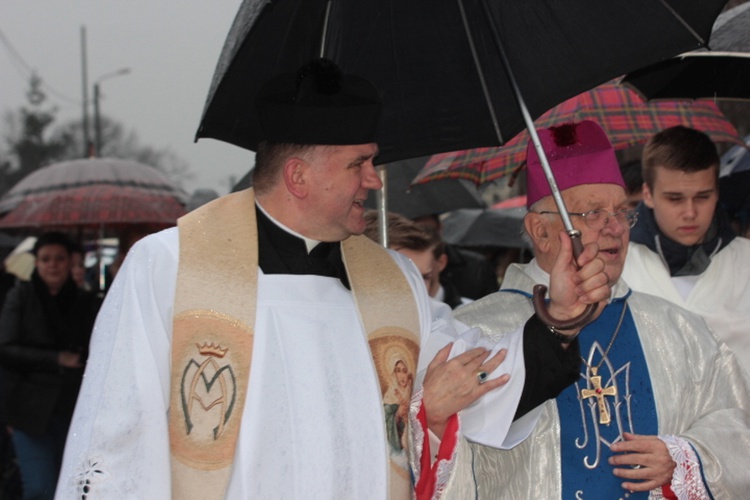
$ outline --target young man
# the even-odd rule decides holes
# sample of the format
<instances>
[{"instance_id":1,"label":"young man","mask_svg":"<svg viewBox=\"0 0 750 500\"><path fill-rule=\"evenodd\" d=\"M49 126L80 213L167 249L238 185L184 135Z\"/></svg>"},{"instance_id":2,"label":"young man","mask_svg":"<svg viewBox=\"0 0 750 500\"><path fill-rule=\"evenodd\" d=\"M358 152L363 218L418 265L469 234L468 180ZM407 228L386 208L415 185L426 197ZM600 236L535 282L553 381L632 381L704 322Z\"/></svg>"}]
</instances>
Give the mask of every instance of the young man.
<instances>
[{"instance_id":1,"label":"young man","mask_svg":"<svg viewBox=\"0 0 750 500\"><path fill-rule=\"evenodd\" d=\"M178 226L136 242L118 275L97 323L84 384L67 444L58 497L219 499L224 498L411 498L414 490L408 452L422 467L413 473L419 490L430 497L436 471L426 439L430 432L443 439L442 453L451 455L460 429L457 413L487 393L494 395L500 436L509 428L524 387L522 352L512 351L506 362L503 342L492 346L498 354L469 346L449 360L447 342L458 338L447 307L434 308L410 262L360 236L365 227L363 200L382 185L372 163L379 150L374 142L381 105L377 91L368 81L344 73L330 61L320 59L295 74L281 75L265 84L256 100L264 139L257 151L253 188L215 200L179 220ZM596 282L596 262L581 269L582 292L604 297L609 290ZM593 298L558 294L552 304L559 314L574 310ZM430 356L423 392L410 397L419 356ZM451 472L443 466L440 478Z\"/></svg>"},{"instance_id":2,"label":"young man","mask_svg":"<svg viewBox=\"0 0 750 500\"><path fill-rule=\"evenodd\" d=\"M717 209L719 160L715 145L705 133L679 126L664 130L651 138L643 152L644 201L638 208L639 222L632 232L629 252L622 278L634 289L662 297L703 316L713 332L735 351L746 369L750 370L750 269L746 264L750 259L750 240L736 237L724 212Z\"/></svg>"},{"instance_id":3,"label":"young man","mask_svg":"<svg viewBox=\"0 0 750 500\"><path fill-rule=\"evenodd\" d=\"M620 278L628 247L629 233L636 220L634 211L627 208L627 195L612 147L600 125L586 121L543 130L539 134L573 223L585 245L596 245L613 289L612 298L599 304L600 315L577 336L583 360L579 381L542 406L540 420L532 436L509 451L486 446L477 440L458 452L474 459L460 463L446 498L479 498L538 499L562 499L649 498L649 491L659 498L674 493L679 498L742 498L750 487L748 450L750 446L750 380L726 345L717 343L700 317L657 297L630 291ZM455 316L468 325L481 325L484 332L496 339L527 321L533 312L529 297L536 283L547 284L551 274L559 274L562 254L571 255L570 243L559 236L564 227L533 146L528 149L528 210L524 226L533 243L535 258L530 264L510 266L500 292L461 308Z\"/></svg>"}]
</instances>

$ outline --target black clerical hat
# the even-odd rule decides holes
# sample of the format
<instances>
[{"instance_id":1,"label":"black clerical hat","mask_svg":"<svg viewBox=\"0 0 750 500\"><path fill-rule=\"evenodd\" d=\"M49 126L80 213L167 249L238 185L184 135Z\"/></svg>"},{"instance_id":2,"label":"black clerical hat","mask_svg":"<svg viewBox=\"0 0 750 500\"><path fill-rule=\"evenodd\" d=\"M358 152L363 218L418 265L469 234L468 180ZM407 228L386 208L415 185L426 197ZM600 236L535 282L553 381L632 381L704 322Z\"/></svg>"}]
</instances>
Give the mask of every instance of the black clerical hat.
<instances>
[{"instance_id":1,"label":"black clerical hat","mask_svg":"<svg viewBox=\"0 0 750 500\"><path fill-rule=\"evenodd\" d=\"M321 58L306 65L295 74L284 74L271 79L262 86L256 101L263 139L272 142L317 145L350 145L376 142L376 134L382 106L378 91L369 81L357 76L344 74L338 66L330 60Z\"/></svg>"}]
</instances>

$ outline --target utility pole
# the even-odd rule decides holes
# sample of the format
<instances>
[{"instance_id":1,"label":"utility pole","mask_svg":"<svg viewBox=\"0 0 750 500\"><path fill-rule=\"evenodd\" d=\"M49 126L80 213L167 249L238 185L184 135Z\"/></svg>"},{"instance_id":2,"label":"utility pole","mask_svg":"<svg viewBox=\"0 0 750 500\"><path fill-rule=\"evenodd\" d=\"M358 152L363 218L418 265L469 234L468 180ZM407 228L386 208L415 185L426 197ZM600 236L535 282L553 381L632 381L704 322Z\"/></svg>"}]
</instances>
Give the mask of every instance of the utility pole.
<instances>
[{"instance_id":1,"label":"utility pole","mask_svg":"<svg viewBox=\"0 0 750 500\"><path fill-rule=\"evenodd\" d=\"M82 25L80 30L81 42L81 57L82 79L83 105L82 123L83 129L83 158L90 156L90 151L91 141L89 133L89 124L87 107L89 102L88 97L88 86L87 63L86 29L83 25Z\"/></svg>"},{"instance_id":2,"label":"utility pole","mask_svg":"<svg viewBox=\"0 0 750 500\"><path fill-rule=\"evenodd\" d=\"M120 69L106 74L99 77L93 84L94 96L94 117L95 139L95 145L94 156L101 156L102 146L102 137L100 113L100 83L105 80L119 76L130 74L130 68L122 68Z\"/></svg>"}]
</instances>

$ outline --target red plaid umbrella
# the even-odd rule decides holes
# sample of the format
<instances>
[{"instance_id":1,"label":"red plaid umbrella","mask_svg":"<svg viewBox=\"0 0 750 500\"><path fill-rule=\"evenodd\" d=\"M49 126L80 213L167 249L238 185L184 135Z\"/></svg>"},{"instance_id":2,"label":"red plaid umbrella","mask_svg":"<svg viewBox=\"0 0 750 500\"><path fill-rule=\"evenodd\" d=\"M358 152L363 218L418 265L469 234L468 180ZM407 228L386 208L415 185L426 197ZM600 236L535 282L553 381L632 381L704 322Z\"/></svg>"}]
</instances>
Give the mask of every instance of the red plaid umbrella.
<instances>
[{"instance_id":1,"label":"red plaid umbrella","mask_svg":"<svg viewBox=\"0 0 750 500\"><path fill-rule=\"evenodd\" d=\"M159 172L152 167L127 160L97 158L78 160L54 164L34 172L21 181L0 200L0 212L8 212L0 221L0 228L12 229L31 228L94 227L118 225L141 224L166 227L175 224L176 219L185 213L184 194Z\"/></svg>"},{"instance_id":2,"label":"red plaid umbrella","mask_svg":"<svg viewBox=\"0 0 750 500\"><path fill-rule=\"evenodd\" d=\"M549 110L535 121L536 128L543 128L568 122L578 122L586 119L598 122L604 129L616 149L622 149L646 141L652 135L666 128L677 125L684 125L704 131L716 142L742 143L739 133L721 112L715 103L706 101L693 102L675 101L644 102L637 94L614 80L572 98ZM433 155L415 179L414 184L448 178L459 178L471 180L478 185L498 179L520 168L525 161L529 134L524 130L502 147L479 148Z\"/></svg>"}]
</instances>

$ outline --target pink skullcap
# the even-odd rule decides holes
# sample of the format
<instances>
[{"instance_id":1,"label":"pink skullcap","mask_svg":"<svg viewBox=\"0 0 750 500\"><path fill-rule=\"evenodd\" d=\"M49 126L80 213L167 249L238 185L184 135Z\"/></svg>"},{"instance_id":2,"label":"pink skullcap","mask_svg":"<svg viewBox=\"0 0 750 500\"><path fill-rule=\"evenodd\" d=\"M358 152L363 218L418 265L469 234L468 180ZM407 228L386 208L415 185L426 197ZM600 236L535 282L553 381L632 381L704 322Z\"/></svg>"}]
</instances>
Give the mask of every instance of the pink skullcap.
<instances>
[{"instance_id":1,"label":"pink skullcap","mask_svg":"<svg viewBox=\"0 0 750 500\"><path fill-rule=\"evenodd\" d=\"M587 120L577 123L571 123L539 130L538 134L560 191L584 184L615 184L626 188L612 146L603 129L596 122ZM543 197L550 196L552 192L533 144L530 140L527 147L527 208Z\"/></svg>"}]
</instances>

